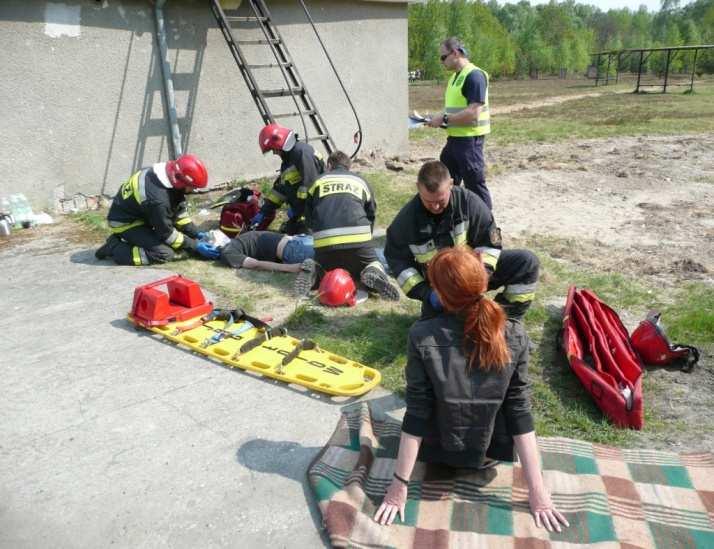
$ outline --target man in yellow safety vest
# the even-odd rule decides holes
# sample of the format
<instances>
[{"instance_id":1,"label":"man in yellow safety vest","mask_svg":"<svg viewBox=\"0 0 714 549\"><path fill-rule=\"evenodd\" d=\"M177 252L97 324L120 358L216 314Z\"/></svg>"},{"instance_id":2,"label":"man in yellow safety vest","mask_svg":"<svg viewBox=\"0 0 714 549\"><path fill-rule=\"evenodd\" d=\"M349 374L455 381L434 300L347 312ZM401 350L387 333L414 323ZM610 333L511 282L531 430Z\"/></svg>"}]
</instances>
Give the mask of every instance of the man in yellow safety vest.
<instances>
[{"instance_id":1,"label":"man in yellow safety vest","mask_svg":"<svg viewBox=\"0 0 714 549\"><path fill-rule=\"evenodd\" d=\"M488 91L489 77L488 73L470 62L464 44L458 39L452 36L441 43L440 50L440 59L446 69L453 73L449 79L445 93L445 108L443 113L433 115L428 123L432 127L445 127L448 135L447 142L441 153L440 160L446 165L455 185L463 183L465 187L478 195L491 210L492 201L485 179L484 169L483 146L485 135L490 133L490 121Z\"/></svg>"}]
</instances>

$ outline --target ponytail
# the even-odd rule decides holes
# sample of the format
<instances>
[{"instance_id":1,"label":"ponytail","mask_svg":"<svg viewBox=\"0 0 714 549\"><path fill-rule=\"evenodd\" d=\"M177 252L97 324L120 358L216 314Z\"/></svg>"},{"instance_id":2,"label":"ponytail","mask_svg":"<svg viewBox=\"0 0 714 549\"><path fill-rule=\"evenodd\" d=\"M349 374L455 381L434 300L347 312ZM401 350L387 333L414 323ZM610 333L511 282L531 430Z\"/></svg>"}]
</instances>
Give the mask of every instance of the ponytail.
<instances>
[{"instance_id":1,"label":"ponytail","mask_svg":"<svg viewBox=\"0 0 714 549\"><path fill-rule=\"evenodd\" d=\"M510 361L510 355L505 338L505 329L506 315L502 308L495 302L485 297L481 297L465 308L464 341L472 343L473 347L469 359L469 367L473 368L475 362L481 370L501 371Z\"/></svg>"},{"instance_id":2,"label":"ponytail","mask_svg":"<svg viewBox=\"0 0 714 549\"><path fill-rule=\"evenodd\" d=\"M469 358L469 368L476 366L485 371L500 371L510 362L510 355L505 338L506 315L501 306L484 296L489 280L479 254L464 246L459 247L443 249L436 254L429 264L428 277L446 310L453 313L460 313L464 318L464 344L468 353L468 347L472 347Z\"/></svg>"}]
</instances>

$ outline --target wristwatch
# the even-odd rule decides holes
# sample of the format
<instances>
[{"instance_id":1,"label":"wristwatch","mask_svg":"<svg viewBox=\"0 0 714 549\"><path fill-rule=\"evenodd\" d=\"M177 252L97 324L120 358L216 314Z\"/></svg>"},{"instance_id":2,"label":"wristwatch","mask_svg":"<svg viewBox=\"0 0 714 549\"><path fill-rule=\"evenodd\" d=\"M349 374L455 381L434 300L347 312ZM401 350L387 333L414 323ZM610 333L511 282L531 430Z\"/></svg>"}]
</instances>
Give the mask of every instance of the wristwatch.
<instances>
[{"instance_id":1,"label":"wristwatch","mask_svg":"<svg viewBox=\"0 0 714 549\"><path fill-rule=\"evenodd\" d=\"M448 123L449 117L447 113L444 113L442 117L443 121L443 125L448 126Z\"/></svg>"}]
</instances>

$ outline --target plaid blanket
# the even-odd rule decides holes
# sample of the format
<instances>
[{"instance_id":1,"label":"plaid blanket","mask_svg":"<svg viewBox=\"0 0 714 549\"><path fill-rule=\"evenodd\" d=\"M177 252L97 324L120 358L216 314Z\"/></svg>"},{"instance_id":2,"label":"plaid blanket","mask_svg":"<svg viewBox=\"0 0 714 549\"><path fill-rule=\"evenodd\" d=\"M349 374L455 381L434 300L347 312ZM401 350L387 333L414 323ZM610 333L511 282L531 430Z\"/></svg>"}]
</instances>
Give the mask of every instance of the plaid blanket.
<instances>
[{"instance_id":1,"label":"plaid blanket","mask_svg":"<svg viewBox=\"0 0 714 549\"><path fill-rule=\"evenodd\" d=\"M406 548L442 549L447 547L470 548L557 548L593 544L601 548L714 548L714 455L709 453L676 454L662 451L621 449L562 438L539 438L546 484L551 490L554 503L567 517L571 526L559 534L536 528L528 507L528 490L519 464L504 464L482 471L457 470L417 462L410 482L404 523L397 518L392 526L379 526L372 518L392 478L400 438L400 423L390 418L380 421L374 420L367 405L357 408L343 414L332 437L309 467L308 478L318 502L331 542L335 547Z\"/></svg>"}]
</instances>

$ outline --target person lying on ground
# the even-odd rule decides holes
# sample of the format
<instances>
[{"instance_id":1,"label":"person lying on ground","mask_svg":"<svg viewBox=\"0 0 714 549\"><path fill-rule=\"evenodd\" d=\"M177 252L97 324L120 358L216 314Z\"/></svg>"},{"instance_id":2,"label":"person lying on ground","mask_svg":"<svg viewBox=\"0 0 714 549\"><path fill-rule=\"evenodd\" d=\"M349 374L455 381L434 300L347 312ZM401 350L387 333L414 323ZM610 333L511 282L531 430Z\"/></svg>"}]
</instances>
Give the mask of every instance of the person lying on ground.
<instances>
[{"instance_id":1,"label":"person lying on ground","mask_svg":"<svg viewBox=\"0 0 714 549\"><path fill-rule=\"evenodd\" d=\"M221 261L231 267L238 269L242 268L296 273L301 270L301 263L314 256L314 250L312 244L312 237L304 235L290 236L279 233L267 231L251 231L240 234L221 249Z\"/></svg>"},{"instance_id":2,"label":"person lying on ground","mask_svg":"<svg viewBox=\"0 0 714 549\"><path fill-rule=\"evenodd\" d=\"M398 513L403 521L409 479L417 459L458 468L485 468L496 464L494 460L514 461L514 446L523 468L529 491L530 508L537 526L559 531L569 523L555 507L543 482L528 392L527 370L529 341L521 320L509 318L501 306L484 295L487 289L488 277L479 254L464 246L440 250L429 264L428 278L444 309L443 313L416 322L409 331L406 373L406 413L404 417L394 477L373 519L381 524L391 524Z\"/></svg>"},{"instance_id":3,"label":"person lying on ground","mask_svg":"<svg viewBox=\"0 0 714 549\"><path fill-rule=\"evenodd\" d=\"M329 156L327 163L327 172L316 180L308 190L305 205L305 218L314 238L315 262L306 262L304 270L296 277L295 292L299 297L306 295L319 284L321 274L340 268L348 271L355 282L360 282L369 290L388 300L398 300L400 296L399 289L389 278L376 253L373 240L373 228L377 207L375 195L369 184L362 177L350 171L351 160L344 152L336 151Z\"/></svg>"}]
</instances>

